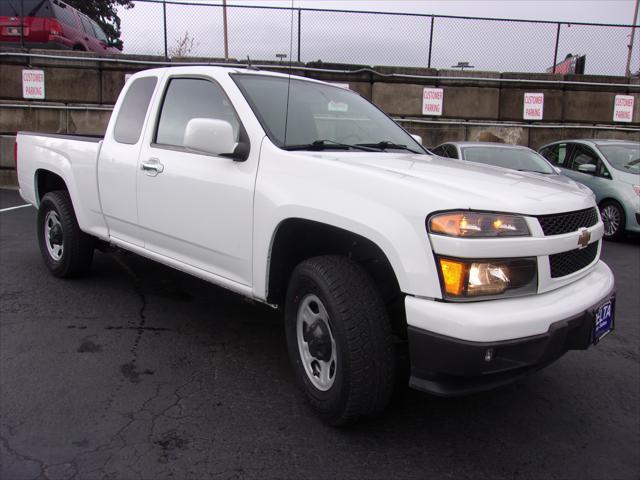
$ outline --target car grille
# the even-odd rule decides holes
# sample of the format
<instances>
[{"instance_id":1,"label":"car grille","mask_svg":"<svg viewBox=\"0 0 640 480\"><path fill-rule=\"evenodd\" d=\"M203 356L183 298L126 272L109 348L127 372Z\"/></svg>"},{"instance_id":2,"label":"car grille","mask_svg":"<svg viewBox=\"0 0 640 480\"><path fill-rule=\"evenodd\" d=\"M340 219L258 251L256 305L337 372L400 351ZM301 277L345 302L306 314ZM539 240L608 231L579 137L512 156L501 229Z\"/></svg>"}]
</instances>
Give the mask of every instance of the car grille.
<instances>
[{"instance_id":1,"label":"car grille","mask_svg":"<svg viewBox=\"0 0 640 480\"><path fill-rule=\"evenodd\" d=\"M583 249L577 249L548 256L549 258L551 277L556 278L565 276L580 270L592 263L595 259L597 254L599 242L594 242Z\"/></svg>"},{"instance_id":2,"label":"car grille","mask_svg":"<svg viewBox=\"0 0 640 480\"><path fill-rule=\"evenodd\" d=\"M537 217L539 221L545 236L556 235L573 232L583 227L590 227L598 223L598 215L596 207L592 207L587 209L559 214L547 215Z\"/></svg>"}]
</instances>

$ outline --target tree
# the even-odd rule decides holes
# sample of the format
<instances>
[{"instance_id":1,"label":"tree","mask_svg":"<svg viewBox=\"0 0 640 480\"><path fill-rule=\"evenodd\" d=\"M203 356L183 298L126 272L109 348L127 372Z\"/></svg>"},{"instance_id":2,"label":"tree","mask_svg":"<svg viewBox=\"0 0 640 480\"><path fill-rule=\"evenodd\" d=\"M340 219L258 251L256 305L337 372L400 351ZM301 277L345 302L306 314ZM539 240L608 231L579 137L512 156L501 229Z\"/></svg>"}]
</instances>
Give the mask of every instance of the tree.
<instances>
[{"instance_id":1,"label":"tree","mask_svg":"<svg viewBox=\"0 0 640 480\"><path fill-rule=\"evenodd\" d=\"M110 45L122 50L123 44L121 39L120 18L118 17L116 7L122 6L128 9L134 7L133 0L65 0L65 2L77 9L98 23L105 33L109 41Z\"/></svg>"},{"instance_id":2,"label":"tree","mask_svg":"<svg viewBox=\"0 0 640 480\"><path fill-rule=\"evenodd\" d=\"M193 51L193 50L199 46L199 43L196 43L194 38L190 36L188 31L186 31L183 36L177 39L174 45L169 49L168 56L172 58L177 57L186 57L190 55Z\"/></svg>"}]
</instances>

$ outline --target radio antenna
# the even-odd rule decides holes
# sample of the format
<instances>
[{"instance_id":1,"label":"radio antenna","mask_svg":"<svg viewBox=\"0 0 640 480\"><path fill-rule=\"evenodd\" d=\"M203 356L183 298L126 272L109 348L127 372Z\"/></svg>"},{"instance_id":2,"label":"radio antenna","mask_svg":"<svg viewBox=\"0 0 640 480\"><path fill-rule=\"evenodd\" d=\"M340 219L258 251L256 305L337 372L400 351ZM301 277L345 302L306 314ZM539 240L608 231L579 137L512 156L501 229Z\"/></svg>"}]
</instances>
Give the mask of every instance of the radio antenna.
<instances>
[{"instance_id":1,"label":"radio antenna","mask_svg":"<svg viewBox=\"0 0 640 480\"><path fill-rule=\"evenodd\" d=\"M284 145L288 144L287 143L288 116L289 112L289 102L291 81L292 67L292 59L293 37L293 22L294 0L291 0L291 4L290 13L291 17L290 24L290 39L289 62L289 68L287 88L286 105L285 117L284 136Z\"/></svg>"}]
</instances>

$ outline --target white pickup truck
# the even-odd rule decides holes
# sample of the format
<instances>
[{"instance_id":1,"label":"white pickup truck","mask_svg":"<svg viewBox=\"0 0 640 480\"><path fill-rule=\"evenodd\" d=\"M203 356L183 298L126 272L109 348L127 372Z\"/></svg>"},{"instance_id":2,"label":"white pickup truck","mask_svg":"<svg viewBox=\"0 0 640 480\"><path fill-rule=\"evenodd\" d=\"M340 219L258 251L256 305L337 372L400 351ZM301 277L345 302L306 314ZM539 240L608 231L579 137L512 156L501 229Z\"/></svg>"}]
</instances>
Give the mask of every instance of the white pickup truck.
<instances>
[{"instance_id":1,"label":"white pickup truck","mask_svg":"<svg viewBox=\"0 0 640 480\"><path fill-rule=\"evenodd\" d=\"M571 349L586 349L613 330L615 296L613 272L599 259L603 226L592 193L585 187L514 170L477 165L433 156L412 136L368 101L347 89L309 79L245 69L194 66L148 70L134 75L124 87L103 138L19 132L17 139L18 169L21 196L38 208L38 238L45 265L58 277L78 276L89 270L95 246L108 244L136 253L283 310L288 348L296 377L315 411L334 425L383 411L396 387L403 384L438 395L459 395L502 386L552 362Z\"/></svg>"}]
</instances>

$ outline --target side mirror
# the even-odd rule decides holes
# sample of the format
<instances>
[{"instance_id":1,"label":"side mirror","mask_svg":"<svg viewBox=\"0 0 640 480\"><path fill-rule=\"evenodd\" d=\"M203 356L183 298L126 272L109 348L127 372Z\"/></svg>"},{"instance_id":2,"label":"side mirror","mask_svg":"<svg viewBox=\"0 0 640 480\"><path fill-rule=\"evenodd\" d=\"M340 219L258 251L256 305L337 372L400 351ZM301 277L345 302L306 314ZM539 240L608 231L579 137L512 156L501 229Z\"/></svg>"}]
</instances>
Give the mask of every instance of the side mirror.
<instances>
[{"instance_id":1,"label":"side mirror","mask_svg":"<svg viewBox=\"0 0 640 480\"><path fill-rule=\"evenodd\" d=\"M580 172L589 174L594 175L596 172L596 165L590 164L581 164L583 165L579 165L577 170Z\"/></svg>"},{"instance_id":2,"label":"side mirror","mask_svg":"<svg viewBox=\"0 0 640 480\"><path fill-rule=\"evenodd\" d=\"M411 133L412 138L417 141L421 146L422 144L422 137L418 135L412 134Z\"/></svg>"},{"instance_id":3,"label":"side mirror","mask_svg":"<svg viewBox=\"0 0 640 480\"><path fill-rule=\"evenodd\" d=\"M183 139L183 144L186 149L201 153L205 153L214 155L233 154L236 144L231 124L223 120L203 118L194 118L189 121L186 127Z\"/></svg>"}]
</instances>

